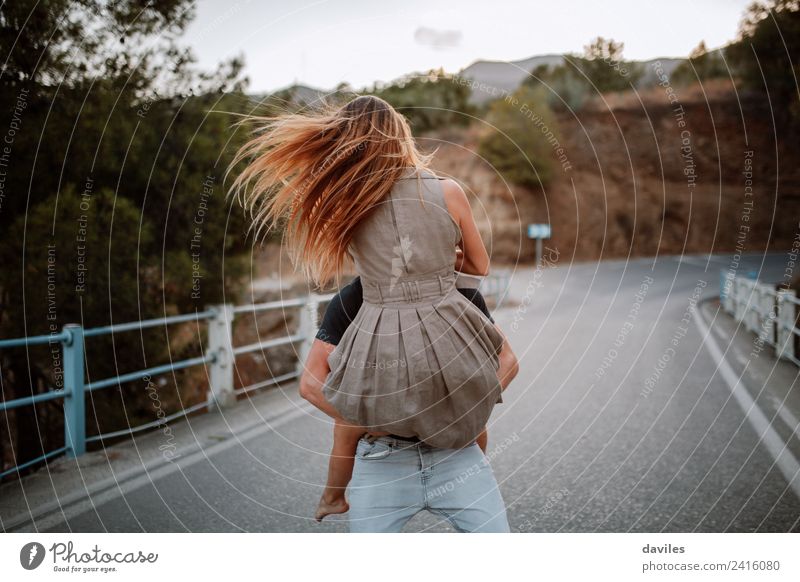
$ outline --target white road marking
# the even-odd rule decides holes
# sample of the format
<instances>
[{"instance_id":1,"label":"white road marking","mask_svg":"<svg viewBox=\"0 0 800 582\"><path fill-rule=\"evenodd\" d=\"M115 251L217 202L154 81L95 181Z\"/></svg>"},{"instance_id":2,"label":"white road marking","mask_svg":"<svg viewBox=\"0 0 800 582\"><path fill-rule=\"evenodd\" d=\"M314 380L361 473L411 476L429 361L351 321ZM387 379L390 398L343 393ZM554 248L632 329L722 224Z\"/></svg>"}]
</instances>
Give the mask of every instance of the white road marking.
<instances>
[{"instance_id":1,"label":"white road marking","mask_svg":"<svg viewBox=\"0 0 800 582\"><path fill-rule=\"evenodd\" d=\"M795 437L800 440L800 422L786 406L782 404L781 400L775 396L770 395L770 399L777 411L778 415L783 421L792 431Z\"/></svg>"},{"instance_id":2,"label":"white road marking","mask_svg":"<svg viewBox=\"0 0 800 582\"><path fill-rule=\"evenodd\" d=\"M741 380L724 357L723 353L710 331L699 310L694 310L694 319L703 337L704 344L717 365L717 369L754 430L759 437L761 442L772 457L774 462L788 482L795 495L800 499L800 464L781 437L772 427L770 422L753 399Z\"/></svg>"},{"instance_id":3,"label":"white road marking","mask_svg":"<svg viewBox=\"0 0 800 582\"><path fill-rule=\"evenodd\" d=\"M724 332L718 327L713 327L713 331L721 340L725 340L726 341L728 339Z\"/></svg>"}]
</instances>

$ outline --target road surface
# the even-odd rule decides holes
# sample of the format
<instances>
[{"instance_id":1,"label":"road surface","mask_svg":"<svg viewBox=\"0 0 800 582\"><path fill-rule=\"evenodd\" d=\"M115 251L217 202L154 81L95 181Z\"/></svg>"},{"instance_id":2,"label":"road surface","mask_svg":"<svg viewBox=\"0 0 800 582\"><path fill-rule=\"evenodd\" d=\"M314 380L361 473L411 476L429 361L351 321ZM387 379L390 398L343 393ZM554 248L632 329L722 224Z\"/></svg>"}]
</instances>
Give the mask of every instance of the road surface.
<instances>
[{"instance_id":1,"label":"road surface","mask_svg":"<svg viewBox=\"0 0 800 582\"><path fill-rule=\"evenodd\" d=\"M800 531L798 409L798 368L773 360L767 350L753 358L751 335L741 332L709 299L718 294L719 270L730 266L731 257L720 255L589 263L537 270L516 270L505 306L494 313L521 359L521 371L491 420L489 455L506 501L513 532ZM237 426L235 417L218 419L217 434L190 434L198 446L179 460L143 474L122 475L90 499L65 496L63 505L26 524L6 523L5 528L50 531L256 531L286 532L347 531L342 519L319 525L310 519L324 479L331 436L330 422L299 400L291 387L274 393L266 400L238 404L257 416L252 427ZM780 278L782 256L750 257L743 269L760 269L766 278ZM408 531L451 531L436 515L418 514L409 525ZM714 341L724 357L722 363L703 342Z\"/></svg>"}]
</instances>

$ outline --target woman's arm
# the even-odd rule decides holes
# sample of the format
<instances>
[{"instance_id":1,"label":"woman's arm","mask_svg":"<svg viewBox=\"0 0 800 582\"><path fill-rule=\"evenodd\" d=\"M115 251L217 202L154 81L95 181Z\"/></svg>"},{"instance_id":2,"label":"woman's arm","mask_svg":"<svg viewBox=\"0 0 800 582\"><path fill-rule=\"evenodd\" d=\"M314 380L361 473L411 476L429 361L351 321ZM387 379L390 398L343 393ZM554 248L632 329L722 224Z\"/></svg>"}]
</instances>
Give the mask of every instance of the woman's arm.
<instances>
[{"instance_id":1,"label":"woman's arm","mask_svg":"<svg viewBox=\"0 0 800 582\"><path fill-rule=\"evenodd\" d=\"M463 190L455 181L449 179L442 181L445 202L448 211L460 228L462 238L460 242L460 247L463 252L457 265L459 271L469 274L484 276L489 274L489 256L481 238L466 195Z\"/></svg>"}]
</instances>

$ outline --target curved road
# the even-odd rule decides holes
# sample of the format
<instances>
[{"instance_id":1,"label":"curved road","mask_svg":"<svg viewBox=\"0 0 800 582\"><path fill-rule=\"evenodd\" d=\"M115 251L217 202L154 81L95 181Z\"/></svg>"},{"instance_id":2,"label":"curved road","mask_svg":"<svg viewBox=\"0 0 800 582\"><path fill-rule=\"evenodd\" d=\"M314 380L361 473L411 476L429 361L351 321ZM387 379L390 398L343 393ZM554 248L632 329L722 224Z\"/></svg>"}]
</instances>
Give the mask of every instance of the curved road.
<instances>
[{"instance_id":1,"label":"curved road","mask_svg":"<svg viewBox=\"0 0 800 582\"><path fill-rule=\"evenodd\" d=\"M583 264L540 270L526 269L515 272L508 299L495 315L521 359L521 371L492 417L489 454L509 510L513 531L800 531L800 477L797 472L800 455L798 368L771 358L771 349L752 356L752 335L743 332L716 306L720 269L731 265L729 256L694 256ZM246 430L232 413L216 421L228 429L201 435L201 424L175 427L201 448L145 474L117 475L113 485L87 499L65 495L64 505L27 524L6 523L5 528L58 531L345 531L342 519L318 526L310 518L324 478L331 431L328 421L298 400L291 386L237 407L251 407L257 421ZM764 279L781 279L783 256L748 257L740 270L761 270ZM421 513L410 523L409 531L450 531L436 516ZM39 486L50 486L40 475Z\"/></svg>"}]
</instances>

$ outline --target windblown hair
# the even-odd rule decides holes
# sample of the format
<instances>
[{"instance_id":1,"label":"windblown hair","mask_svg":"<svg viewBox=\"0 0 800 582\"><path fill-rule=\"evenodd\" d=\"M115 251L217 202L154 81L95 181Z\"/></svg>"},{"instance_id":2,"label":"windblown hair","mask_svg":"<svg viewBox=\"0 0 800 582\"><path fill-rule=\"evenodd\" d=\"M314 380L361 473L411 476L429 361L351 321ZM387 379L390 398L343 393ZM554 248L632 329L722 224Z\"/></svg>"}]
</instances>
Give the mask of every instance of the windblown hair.
<instances>
[{"instance_id":1,"label":"windblown hair","mask_svg":"<svg viewBox=\"0 0 800 582\"><path fill-rule=\"evenodd\" d=\"M408 167L424 169L430 159L418 151L406 119L382 99L372 96L360 96L340 108L327 107L312 113L248 118L258 124L253 137L237 153L230 167L244 160L250 160L248 165L232 184L230 192L237 197L250 216L257 239L281 224L285 225L284 238L293 261L310 278L318 284L323 284L340 275L347 257L348 247L358 226L388 194L396 181Z\"/></svg>"}]
</instances>

